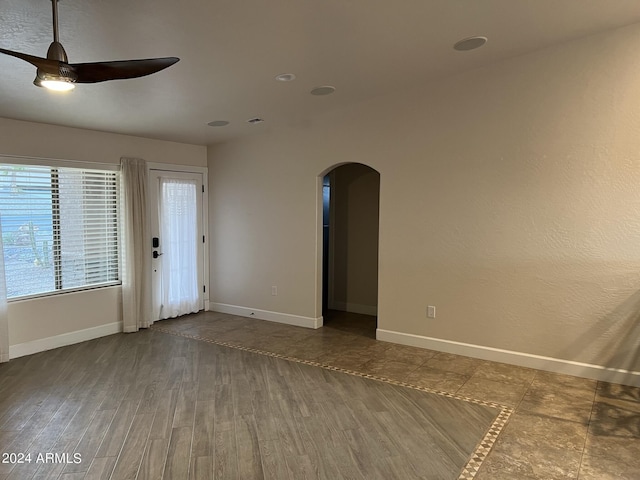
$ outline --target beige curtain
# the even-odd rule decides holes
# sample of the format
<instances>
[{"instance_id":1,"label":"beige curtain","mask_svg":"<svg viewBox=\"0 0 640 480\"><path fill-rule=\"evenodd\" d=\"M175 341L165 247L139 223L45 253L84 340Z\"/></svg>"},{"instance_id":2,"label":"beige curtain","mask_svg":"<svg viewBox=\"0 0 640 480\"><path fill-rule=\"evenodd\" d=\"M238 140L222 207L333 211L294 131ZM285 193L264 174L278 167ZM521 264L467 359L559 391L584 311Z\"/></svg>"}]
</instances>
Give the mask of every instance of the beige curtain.
<instances>
[{"instance_id":1,"label":"beige curtain","mask_svg":"<svg viewBox=\"0 0 640 480\"><path fill-rule=\"evenodd\" d=\"M2 235L2 230L0 224L0 362L9 362L9 347L8 324L6 289L6 282L4 264L3 242L1 241Z\"/></svg>"},{"instance_id":2,"label":"beige curtain","mask_svg":"<svg viewBox=\"0 0 640 480\"><path fill-rule=\"evenodd\" d=\"M127 158L121 158L122 204L122 237L123 241L122 256L122 304L123 332L134 332L152 325L151 316L151 257L152 253L148 209L148 169L145 161L141 159Z\"/></svg>"}]
</instances>

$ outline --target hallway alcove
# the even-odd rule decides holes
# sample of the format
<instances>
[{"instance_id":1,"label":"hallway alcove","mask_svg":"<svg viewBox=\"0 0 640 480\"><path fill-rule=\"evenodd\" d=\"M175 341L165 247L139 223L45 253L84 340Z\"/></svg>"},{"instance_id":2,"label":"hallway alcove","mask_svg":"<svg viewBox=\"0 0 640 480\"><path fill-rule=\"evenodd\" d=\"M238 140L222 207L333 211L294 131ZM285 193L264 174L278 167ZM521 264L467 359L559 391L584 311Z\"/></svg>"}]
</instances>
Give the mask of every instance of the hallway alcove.
<instances>
[{"instance_id":1,"label":"hallway alcove","mask_svg":"<svg viewBox=\"0 0 640 480\"><path fill-rule=\"evenodd\" d=\"M377 325L379 215L380 174L371 167L358 163L346 163L329 169L322 177L322 313L324 325L330 329L336 329L374 338Z\"/></svg>"}]
</instances>

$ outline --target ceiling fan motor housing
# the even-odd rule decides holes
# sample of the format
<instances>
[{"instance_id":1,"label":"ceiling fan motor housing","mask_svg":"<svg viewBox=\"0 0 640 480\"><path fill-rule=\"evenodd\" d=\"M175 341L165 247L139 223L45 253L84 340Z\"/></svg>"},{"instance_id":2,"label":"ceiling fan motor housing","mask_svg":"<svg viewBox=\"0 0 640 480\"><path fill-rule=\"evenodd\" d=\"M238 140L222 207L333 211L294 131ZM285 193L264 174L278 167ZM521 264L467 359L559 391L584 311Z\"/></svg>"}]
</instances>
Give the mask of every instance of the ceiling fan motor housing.
<instances>
[{"instance_id":1,"label":"ceiling fan motor housing","mask_svg":"<svg viewBox=\"0 0 640 480\"><path fill-rule=\"evenodd\" d=\"M76 82L77 78L77 74L72 68L67 65L68 59L66 52L63 47L59 42L55 41L51 43L47 52L47 59L60 62L57 66L56 71L47 71L40 67L37 70L37 76L35 84L39 85L38 80L55 80L59 81L61 77L72 83Z\"/></svg>"},{"instance_id":2,"label":"ceiling fan motor housing","mask_svg":"<svg viewBox=\"0 0 640 480\"><path fill-rule=\"evenodd\" d=\"M55 60L63 62L68 63L68 58L66 52L63 47L61 43L55 41L50 44L47 53L47 59L51 60Z\"/></svg>"}]
</instances>

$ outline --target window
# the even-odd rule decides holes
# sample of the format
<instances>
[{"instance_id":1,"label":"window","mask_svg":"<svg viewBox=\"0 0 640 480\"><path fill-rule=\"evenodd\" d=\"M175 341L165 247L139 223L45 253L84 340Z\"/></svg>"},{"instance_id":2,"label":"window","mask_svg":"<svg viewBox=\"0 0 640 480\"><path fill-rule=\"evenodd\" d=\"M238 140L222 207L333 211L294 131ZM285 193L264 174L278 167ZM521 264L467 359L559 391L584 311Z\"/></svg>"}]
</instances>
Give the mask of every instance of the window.
<instances>
[{"instance_id":1,"label":"window","mask_svg":"<svg viewBox=\"0 0 640 480\"><path fill-rule=\"evenodd\" d=\"M0 163L0 216L8 299L48 294L119 283L118 252L118 212L119 172L113 171L49 166Z\"/></svg>"}]
</instances>

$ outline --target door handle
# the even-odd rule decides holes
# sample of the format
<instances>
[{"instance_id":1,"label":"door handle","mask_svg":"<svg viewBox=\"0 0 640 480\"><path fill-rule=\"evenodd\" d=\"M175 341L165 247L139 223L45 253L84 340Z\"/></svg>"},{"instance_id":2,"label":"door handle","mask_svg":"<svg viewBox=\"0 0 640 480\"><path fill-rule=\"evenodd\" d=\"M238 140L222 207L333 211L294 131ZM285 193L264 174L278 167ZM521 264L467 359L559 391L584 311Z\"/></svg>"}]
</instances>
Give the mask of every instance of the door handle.
<instances>
[{"instance_id":1,"label":"door handle","mask_svg":"<svg viewBox=\"0 0 640 480\"><path fill-rule=\"evenodd\" d=\"M157 253L159 252L154 250L152 255L154 259L158 258L160 256L164 254L162 253Z\"/></svg>"}]
</instances>

